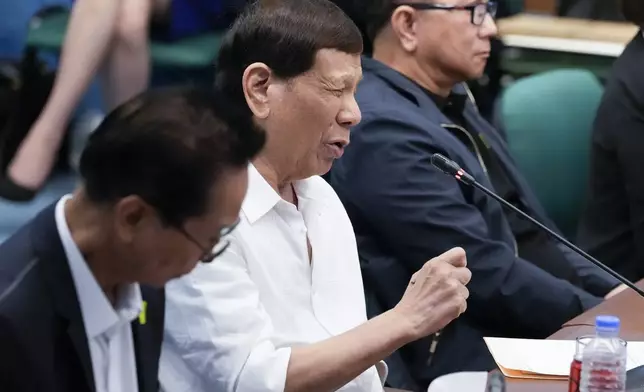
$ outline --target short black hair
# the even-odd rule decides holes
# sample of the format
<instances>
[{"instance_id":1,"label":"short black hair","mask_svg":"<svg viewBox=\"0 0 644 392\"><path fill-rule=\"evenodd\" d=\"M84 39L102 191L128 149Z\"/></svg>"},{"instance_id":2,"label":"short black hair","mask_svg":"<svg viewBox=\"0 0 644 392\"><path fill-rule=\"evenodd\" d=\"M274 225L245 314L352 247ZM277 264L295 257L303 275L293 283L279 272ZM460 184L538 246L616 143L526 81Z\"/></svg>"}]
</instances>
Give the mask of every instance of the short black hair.
<instances>
[{"instance_id":1,"label":"short black hair","mask_svg":"<svg viewBox=\"0 0 644 392\"><path fill-rule=\"evenodd\" d=\"M623 15L625 19L637 25L637 26L644 27L644 0L621 0L621 10Z\"/></svg>"},{"instance_id":2,"label":"short black hair","mask_svg":"<svg viewBox=\"0 0 644 392\"><path fill-rule=\"evenodd\" d=\"M216 66L216 86L239 105L248 108L243 94L242 81L243 72L252 63L261 62L269 66L277 77L287 80L309 71L314 66L316 53L322 49L333 49L352 54L362 54L363 45L360 31L347 15L333 3L327 0L258 0L249 4L223 38Z\"/></svg>"},{"instance_id":3,"label":"short black hair","mask_svg":"<svg viewBox=\"0 0 644 392\"><path fill-rule=\"evenodd\" d=\"M396 8L396 4L394 0L366 0L363 11L364 15L366 35L371 42L375 40L380 31L389 24L393 12Z\"/></svg>"},{"instance_id":4,"label":"short black hair","mask_svg":"<svg viewBox=\"0 0 644 392\"><path fill-rule=\"evenodd\" d=\"M371 4L372 0L330 0L335 4L356 24L363 38L363 53L366 55L371 55L373 49L372 40L367 33L367 29L369 18L367 14L365 5Z\"/></svg>"},{"instance_id":5,"label":"short black hair","mask_svg":"<svg viewBox=\"0 0 644 392\"><path fill-rule=\"evenodd\" d=\"M91 136L81 157L79 171L89 200L96 203L112 203L130 195L137 195L155 208L168 225L182 225L186 219L199 216L207 212L212 187L226 170L245 167L264 145L265 136L248 117L235 106L229 104L226 98L212 89L204 90L193 87L172 87L145 92L120 106L110 113Z\"/></svg>"}]
</instances>

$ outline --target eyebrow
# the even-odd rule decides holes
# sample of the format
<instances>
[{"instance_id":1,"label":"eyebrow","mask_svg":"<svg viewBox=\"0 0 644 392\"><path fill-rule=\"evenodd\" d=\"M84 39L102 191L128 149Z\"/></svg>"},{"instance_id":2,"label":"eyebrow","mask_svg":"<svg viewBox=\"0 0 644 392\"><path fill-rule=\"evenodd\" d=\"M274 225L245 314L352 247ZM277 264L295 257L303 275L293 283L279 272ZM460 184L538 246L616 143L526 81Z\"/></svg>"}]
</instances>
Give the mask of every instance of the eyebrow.
<instances>
[{"instance_id":1,"label":"eyebrow","mask_svg":"<svg viewBox=\"0 0 644 392\"><path fill-rule=\"evenodd\" d=\"M335 86L339 86L341 85L344 87L348 87L346 86L352 85L353 80L353 76L349 74L346 74L338 77L334 77L332 76L324 79L327 81L327 82ZM358 83L363 80L363 74L361 73L358 79Z\"/></svg>"}]
</instances>

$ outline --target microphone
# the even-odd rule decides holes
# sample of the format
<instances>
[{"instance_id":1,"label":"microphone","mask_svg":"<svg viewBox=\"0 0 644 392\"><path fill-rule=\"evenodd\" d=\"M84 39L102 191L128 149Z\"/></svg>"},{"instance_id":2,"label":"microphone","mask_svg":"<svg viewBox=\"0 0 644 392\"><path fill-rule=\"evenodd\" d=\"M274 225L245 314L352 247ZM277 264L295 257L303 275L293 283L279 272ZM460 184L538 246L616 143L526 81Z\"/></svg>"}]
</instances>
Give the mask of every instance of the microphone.
<instances>
[{"instance_id":1,"label":"microphone","mask_svg":"<svg viewBox=\"0 0 644 392\"><path fill-rule=\"evenodd\" d=\"M489 372L486 385L485 392L506 392L506 384L504 376L497 370Z\"/></svg>"},{"instance_id":2,"label":"microphone","mask_svg":"<svg viewBox=\"0 0 644 392\"><path fill-rule=\"evenodd\" d=\"M527 219L549 235L593 264L606 272L644 298L644 292L633 283L564 238L540 222L533 218L498 195L477 182L475 178L465 171L455 162L438 153L434 153L431 158L432 165L446 174L452 176L464 184L477 188L503 205Z\"/></svg>"}]
</instances>

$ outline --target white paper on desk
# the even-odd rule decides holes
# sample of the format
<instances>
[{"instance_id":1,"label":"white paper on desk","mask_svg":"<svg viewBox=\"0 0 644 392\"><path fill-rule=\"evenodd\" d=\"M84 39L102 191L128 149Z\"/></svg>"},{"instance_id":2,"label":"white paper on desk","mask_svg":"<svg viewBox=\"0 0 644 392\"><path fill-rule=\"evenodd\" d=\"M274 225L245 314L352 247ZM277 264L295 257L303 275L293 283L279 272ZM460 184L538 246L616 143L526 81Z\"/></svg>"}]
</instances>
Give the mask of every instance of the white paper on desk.
<instances>
[{"instance_id":1,"label":"white paper on desk","mask_svg":"<svg viewBox=\"0 0 644 392\"><path fill-rule=\"evenodd\" d=\"M575 341L567 340L541 340L498 338L491 338L484 338L489 350L497 364L502 368L540 375L567 377L570 371L570 365L575 353ZM644 342L627 342L627 370L644 364Z\"/></svg>"},{"instance_id":2,"label":"white paper on desk","mask_svg":"<svg viewBox=\"0 0 644 392\"><path fill-rule=\"evenodd\" d=\"M484 392L487 382L488 372L460 372L442 376L434 380L430 385L427 392L453 392L457 391L478 392Z\"/></svg>"}]
</instances>

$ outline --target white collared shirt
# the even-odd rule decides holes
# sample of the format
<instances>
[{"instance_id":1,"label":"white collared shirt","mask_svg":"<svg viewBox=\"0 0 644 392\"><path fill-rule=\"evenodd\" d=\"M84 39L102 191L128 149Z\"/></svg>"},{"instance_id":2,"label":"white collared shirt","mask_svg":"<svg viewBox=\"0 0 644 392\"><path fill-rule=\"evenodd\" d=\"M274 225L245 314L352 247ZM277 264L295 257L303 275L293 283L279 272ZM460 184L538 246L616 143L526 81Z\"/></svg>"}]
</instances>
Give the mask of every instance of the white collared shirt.
<instances>
[{"instance_id":1,"label":"white collared shirt","mask_svg":"<svg viewBox=\"0 0 644 392\"><path fill-rule=\"evenodd\" d=\"M119 289L116 309L112 306L90 270L85 260L73 239L66 221L64 209L65 203L71 198L69 195L62 198L56 205L55 218L57 227L69 265L79 301L90 350L96 392L138 392L138 382L131 323L140 314L142 307L142 298L139 284L126 285Z\"/></svg>"},{"instance_id":2,"label":"white collared shirt","mask_svg":"<svg viewBox=\"0 0 644 392\"><path fill-rule=\"evenodd\" d=\"M232 236L229 250L210 264L200 265L190 274L166 286L166 329L160 367L160 381L165 392L252 392L283 391L292 347L319 342L348 331L366 321L365 302L354 233L348 217L337 195L323 179L317 176L294 183L299 207L282 200L251 164L249 168L249 189L242 206L242 220ZM339 390L345 392L382 392L383 388L377 370L373 367ZM307 235L312 249L312 263L308 256Z\"/></svg>"}]
</instances>

